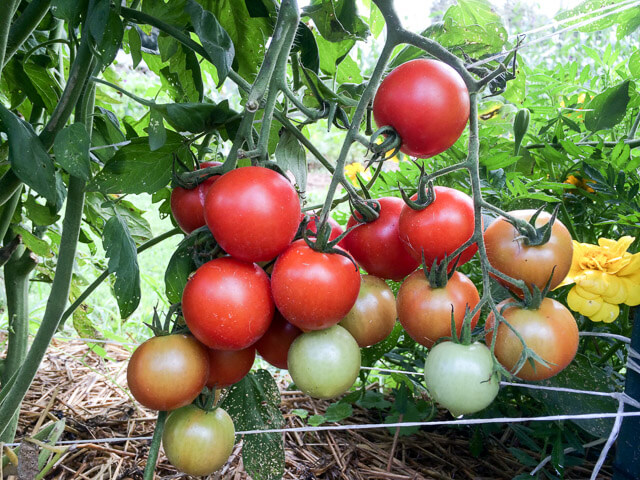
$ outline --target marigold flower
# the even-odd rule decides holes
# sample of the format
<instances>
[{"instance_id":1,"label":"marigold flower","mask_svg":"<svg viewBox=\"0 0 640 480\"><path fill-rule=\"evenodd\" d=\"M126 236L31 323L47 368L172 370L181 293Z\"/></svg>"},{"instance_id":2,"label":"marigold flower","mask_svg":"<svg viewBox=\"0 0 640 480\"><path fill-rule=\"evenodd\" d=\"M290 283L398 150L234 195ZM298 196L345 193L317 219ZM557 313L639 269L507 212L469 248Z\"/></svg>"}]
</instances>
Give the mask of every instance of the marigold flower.
<instances>
[{"instance_id":1,"label":"marigold flower","mask_svg":"<svg viewBox=\"0 0 640 480\"><path fill-rule=\"evenodd\" d=\"M595 183L594 180L587 178L579 178L573 175L568 175L568 176L564 183L572 184L573 185L590 193L595 193L594 189L587 184L591 183Z\"/></svg>"},{"instance_id":2,"label":"marigold flower","mask_svg":"<svg viewBox=\"0 0 640 480\"><path fill-rule=\"evenodd\" d=\"M609 323L615 320L619 314L619 304L624 303L631 306L640 305L640 253L632 254L626 251L636 238L629 236L625 236L616 241L604 238L598 239L598 245L586 244L573 241L574 246L571 269L561 285L576 284L569 292L567 299L569 307L596 322L602 321Z\"/></svg>"},{"instance_id":3,"label":"marigold flower","mask_svg":"<svg viewBox=\"0 0 640 480\"><path fill-rule=\"evenodd\" d=\"M344 169L345 176L357 187L358 183L356 175L360 173L362 178L366 180L371 179L370 172L366 171L363 165L359 162L353 162L353 163L346 165Z\"/></svg>"}]
</instances>

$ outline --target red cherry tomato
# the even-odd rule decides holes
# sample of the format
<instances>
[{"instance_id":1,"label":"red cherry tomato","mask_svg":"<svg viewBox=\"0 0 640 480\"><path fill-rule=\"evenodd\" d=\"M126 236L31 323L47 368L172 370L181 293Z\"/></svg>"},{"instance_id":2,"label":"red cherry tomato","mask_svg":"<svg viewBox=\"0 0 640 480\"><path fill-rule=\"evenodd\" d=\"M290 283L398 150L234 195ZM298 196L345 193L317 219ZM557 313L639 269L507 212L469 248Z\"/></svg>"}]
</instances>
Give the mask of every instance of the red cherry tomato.
<instances>
[{"instance_id":1,"label":"red cherry tomato","mask_svg":"<svg viewBox=\"0 0 640 480\"><path fill-rule=\"evenodd\" d=\"M265 334L256 342L255 347L264 360L276 367L283 369L287 369L287 359L289 347L292 343L302 332L298 327L286 321L282 315L276 310L273 321Z\"/></svg>"},{"instance_id":2,"label":"red cherry tomato","mask_svg":"<svg viewBox=\"0 0 640 480\"><path fill-rule=\"evenodd\" d=\"M471 237L474 231L475 221L473 202L469 196L462 192L448 187L434 186L435 200L423 210L413 210L407 204L403 207L399 221L399 231L401 239L414 259L420 262L423 251L427 268L431 268L435 259L442 261L445 255L450 256ZM458 262L458 267L471 259L477 250L477 244L474 243L463 251ZM417 198L414 194L413 201Z\"/></svg>"},{"instance_id":3,"label":"red cherry tomato","mask_svg":"<svg viewBox=\"0 0 640 480\"><path fill-rule=\"evenodd\" d=\"M301 210L297 193L292 185L286 178L272 170L261 167L242 167L224 174L210 189L205 201L205 218L208 226L219 245L229 254L241 260L252 262L272 260L291 243L298 229Z\"/></svg>"},{"instance_id":4,"label":"red cherry tomato","mask_svg":"<svg viewBox=\"0 0 640 480\"><path fill-rule=\"evenodd\" d=\"M215 175L210 177L193 189L187 189L180 187L175 187L171 194L170 202L172 214L180 227L185 233L189 233L196 229L205 225L204 210L205 199L210 187L221 175ZM221 162L204 162L199 166L202 168L221 165Z\"/></svg>"},{"instance_id":5,"label":"red cherry tomato","mask_svg":"<svg viewBox=\"0 0 640 480\"><path fill-rule=\"evenodd\" d=\"M352 231L344 238L345 249L351 253L354 258L367 273L377 277L399 281L417 268L419 263L410 255L399 236L398 225L400 214L405 204L402 199L394 197L385 197L377 199L381 208L377 219L371 222L363 224ZM352 215L347 224L347 229L359 223Z\"/></svg>"},{"instance_id":6,"label":"red cherry tomato","mask_svg":"<svg viewBox=\"0 0 640 480\"><path fill-rule=\"evenodd\" d=\"M173 410L189 404L199 395L207 379L209 368L209 364L205 347L190 335L175 334L151 338L140 345L133 353L128 363L127 376L128 385L134 398L143 405L152 409L162 411Z\"/></svg>"},{"instance_id":7,"label":"red cherry tomato","mask_svg":"<svg viewBox=\"0 0 640 480\"><path fill-rule=\"evenodd\" d=\"M465 128L470 112L470 102L468 90L461 76L450 66L440 61L428 59L417 59L398 66L382 81L374 98L373 107L374 120L379 127L390 125L397 131L402 141L401 150L406 154L422 158L428 158L443 152L456 142Z\"/></svg>"},{"instance_id":8,"label":"red cherry tomato","mask_svg":"<svg viewBox=\"0 0 640 480\"><path fill-rule=\"evenodd\" d=\"M331 232L328 240L333 240L342 234L344 231L341 226L337 221L330 217L329 216L328 222L331 227ZM307 225L307 230L310 230L312 232L317 233L317 229L316 222L315 218L311 218ZM342 239L337 245L345 249L344 244L345 239Z\"/></svg>"},{"instance_id":9,"label":"red cherry tomato","mask_svg":"<svg viewBox=\"0 0 640 480\"><path fill-rule=\"evenodd\" d=\"M455 271L446 286L442 288L432 288L425 276L423 270L415 272L406 279L400 288L397 298L398 317L400 322L411 337L417 342L430 348L439 338L452 336L451 321L452 308L455 321L457 334L461 333L466 308L472 309L479 303L479 294L477 289L468 277L459 272ZM471 319L471 328L475 327L478 322L480 311Z\"/></svg>"},{"instance_id":10,"label":"red cherry tomato","mask_svg":"<svg viewBox=\"0 0 640 480\"><path fill-rule=\"evenodd\" d=\"M349 311L357 299L360 287L360 275L353 262L344 256L336 253L323 253L313 250L302 240L298 240L280 255L275 263L272 278L272 288L274 300L279 311L291 323L304 330L318 330L327 328L339 322Z\"/></svg>"},{"instance_id":11,"label":"red cherry tomato","mask_svg":"<svg viewBox=\"0 0 640 480\"><path fill-rule=\"evenodd\" d=\"M262 269L254 264L246 263L230 257L222 257L203 264L188 281L183 293L182 302L182 309L185 321L191 332L203 343L211 348L225 350L238 350L246 348L258 340L267 330L273 317L274 307L268 277Z\"/></svg>"},{"instance_id":12,"label":"red cherry tomato","mask_svg":"<svg viewBox=\"0 0 640 480\"><path fill-rule=\"evenodd\" d=\"M206 385L210 388L224 388L238 382L248 374L254 364L256 348L251 346L241 350L222 350L208 349L209 367L209 373Z\"/></svg>"},{"instance_id":13,"label":"red cherry tomato","mask_svg":"<svg viewBox=\"0 0 640 480\"><path fill-rule=\"evenodd\" d=\"M550 298L544 298L539 308L535 310L525 309L517 305L513 299L508 299L498 304L497 309L515 330L519 332L529 348L547 362L548 366L542 366L539 362L534 361L535 368L528 360L515 375L523 380L534 381L546 379L555 375L568 366L576 355L579 341L579 332L575 319L569 310L559 302ZM498 360L507 370L512 371L518 363L523 350L523 345L513 331L504 323L499 324L494 352ZM495 317L492 311L487 318L485 325L485 343L490 346L492 340Z\"/></svg>"}]
</instances>

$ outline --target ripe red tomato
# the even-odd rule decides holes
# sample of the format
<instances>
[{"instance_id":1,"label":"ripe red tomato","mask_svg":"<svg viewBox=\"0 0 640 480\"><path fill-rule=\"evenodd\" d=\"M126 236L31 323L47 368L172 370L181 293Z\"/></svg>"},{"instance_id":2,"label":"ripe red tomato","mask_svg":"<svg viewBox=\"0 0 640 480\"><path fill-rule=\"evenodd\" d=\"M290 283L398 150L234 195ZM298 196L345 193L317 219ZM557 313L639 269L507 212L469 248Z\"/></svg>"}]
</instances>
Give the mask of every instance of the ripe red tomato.
<instances>
[{"instance_id":1,"label":"ripe red tomato","mask_svg":"<svg viewBox=\"0 0 640 480\"><path fill-rule=\"evenodd\" d=\"M328 240L333 240L345 232L337 221L330 217L329 216L328 222L331 227L331 232ZM310 230L312 232L317 233L316 221L315 218L311 218L307 225L307 230ZM345 239L342 239L337 245L341 247L346 249L344 246Z\"/></svg>"},{"instance_id":2,"label":"ripe red tomato","mask_svg":"<svg viewBox=\"0 0 640 480\"><path fill-rule=\"evenodd\" d=\"M397 298L397 304L399 321L411 337L417 342L430 348L439 338L451 336L451 317L452 307L456 326L457 334L460 335L466 307L472 310L479 302L478 290L468 277L456 270L444 288L432 288L425 276L423 270L418 270L408 277L401 286ZM471 328L475 327L479 318L480 311L472 318Z\"/></svg>"},{"instance_id":3,"label":"ripe red tomato","mask_svg":"<svg viewBox=\"0 0 640 480\"><path fill-rule=\"evenodd\" d=\"M223 466L227 461L232 452L235 441L235 428L232 420L225 410L219 407L212 411L208 412L193 405L189 405L171 413L168 417L163 431L162 442L165 453L170 462L181 471L191 476L203 476L211 474Z\"/></svg>"},{"instance_id":4,"label":"ripe red tomato","mask_svg":"<svg viewBox=\"0 0 640 480\"><path fill-rule=\"evenodd\" d=\"M434 186L435 197L434 201L424 209L416 211L405 205L402 210L399 220L399 233L401 239L414 259L420 262L423 251L427 268L431 268L435 259L442 260L445 255L451 255L473 235L475 223L474 207L472 199L464 193L448 187ZM477 244L474 243L463 251L458 262L458 267L471 259L477 250ZM414 195L413 200L418 197Z\"/></svg>"},{"instance_id":5,"label":"ripe red tomato","mask_svg":"<svg viewBox=\"0 0 640 480\"><path fill-rule=\"evenodd\" d=\"M298 240L280 255L275 263L271 279L273 296L277 309L291 323L304 330L315 330L324 329L336 324L347 314L356 301L360 287L360 274L352 262L344 256L336 253L323 253L313 250L302 240Z\"/></svg>"},{"instance_id":6,"label":"ripe red tomato","mask_svg":"<svg viewBox=\"0 0 640 480\"><path fill-rule=\"evenodd\" d=\"M381 207L378 218L372 222L363 224L352 231L344 238L345 248L354 258L369 274L379 277L399 281L417 268L419 264L409 253L400 239L398 225L400 214L405 204L402 199L394 197L384 197L377 200ZM346 227L350 228L358 223L357 219L351 216Z\"/></svg>"},{"instance_id":7,"label":"ripe red tomato","mask_svg":"<svg viewBox=\"0 0 640 480\"><path fill-rule=\"evenodd\" d=\"M139 346L134 352L129 360L127 372L127 380L130 391L136 400L146 407L161 411L173 410L189 404L199 395L206 382L209 370L209 364L205 347L190 335L175 334L150 338Z\"/></svg>"},{"instance_id":8,"label":"ripe red tomato","mask_svg":"<svg viewBox=\"0 0 640 480\"><path fill-rule=\"evenodd\" d=\"M552 226L550 239L547 243L537 246L528 246L517 230L505 218L499 217L484 231L484 238L488 260L493 267L512 278L524 280L530 289L535 284L541 291L551 276L554 266L553 277L550 287L552 289L559 285L568 273L572 263L573 245L571 235L565 226L557 218ZM532 210L516 210L508 213L513 216L528 221L536 211ZM536 228L548 224L551 215L543 211L536 220ZM507 285L518 293L520 290Z\"/></svg>"},{"instance_id":9,"label":"ripe red tomato","mask_svg":"<svg viewBox=\"0 0 640 480\"><path fill-rule=\"evenodd\" d=\"M387 338L395 326L397 316L395 296L389 287L381 278L363 274L359 294L355 304L339 325L348 330L361 348L373 345Z\"/></svg>"},{"instance_id":10,"label":"ripe red tomato","mask_svg":"<svg viewBox=\"0 0 640 480\"><path fill-rule=\"evenodd\" d=\"M470 112L470 102L468 90L462 78L452 67L440 61L428 59L416 59L403 64L396 68L382 81L374 98L373 111L375 122L379 127L390 125L397 131L402 141L401 150L406 154L422 158L428 158L443 152L456 142L465 128Z\"/></svg>"},{"instance_id":11,"label":"ripe red tomato","mask_svg":"<svg viewBox=\"0 0 640 480\"><path fill-rule=\"evenodd\" d=\"M187 189L180 187L175 187L171 193L170 203L173 216L180 227L185 233L189 233L196 229L201 227L206 224L204 216L204 205L206 196L210 187L221 175L215 175L210 177L193 189ZM221 162L204 162L199 166L202 168L221 165Z\"/></svg>"},{"instance_id":12,"label":"ripe red tomato","mask_svg":"<svg viewBox=\"0 0 640 480\"><path fill-rule=\"evenodd\" d=\"M298 327L286 321L286 320L276 309L272 323L266 333L256 342L255 347L264 360L276 367L283 369L287 369L287 357L289 348L291 344L302 332Z\"/></svg>"},{"instance_id":13,"label":"ripe red tomato","mask_svg":"<svg viewBox=\"0 0 640 480\"><path fill-rule=\"evenodd\" d=\"M274 307L268 276L261 268L254 264L246 263L231 257L223 257L208 262L201 266L187 282L182 298L182 310L186 324L195 337L210 348L225 350L239 350L250 346L266 332L273 317Z\"/></svg>"},{"instance_id":14,"label":"ripe red tomato","mask_svg":"<svg viewBox=\"0 0 640 480\"><path fill-rule=\"evenodd\" d=\"M208 349L209 367L209 373L206 385L210 388L224 388L240 381L249 373L254 363L256 350L254 346L249 347L241 350L224 350Z\"/></svg>"},{"instance_id":15,"label":"ripe red tomato","mask_svg":"<svg viewBox=\"0 0 640 480\"><path fill-rule=\"evenodd\" d=\"M297 193L292 185L286 178L272 170L261 167L242 167L224 174L210 189L205 201L205 218L208 226L219 245L232 256L245 261L254 262L271 260L279 254L291 243L298 229L301 210Z\"/></svg>"},{"instance_id":16,"label":"ripe red tomato","mask_svg":"<svg viewBox=\"0 0 640 480\"><path fill-rule=\"evenodd\" d=\"M579 339L578 327L572 314L566 307L556 300L549 298L544 298L538 310L527 310L517 305L513 299L507 299L496 306L498 310L514 329L518 331L528 346L532 350L548 363L548 368L535 361L535 369L528 360L519 372L514 372L517 377L530 381L535 381L550 378L566 368L576 355ZM504 323L499 324L494 352L498 360L507 370L512 371L517 364L523 351L522 344L513 331ZM495 322L495 316L490 312L485 324L485 342L490 346Z\"/></svg>"},{"instance_id":17,"label":"ripe red tomato","mask_svg":"<svg viewBox=\"0 0 640 480\"><path fill-rule=\"evenodd\" d=\"M361 363L361 353L357 343L347 330L338 325L323 330L304 333L294 340L290 348L288 356L289 372L296 386L304 393L314 398L328 399L338 396L345 392L352 386L359 374Z\"/></svg>"}]
</instances>

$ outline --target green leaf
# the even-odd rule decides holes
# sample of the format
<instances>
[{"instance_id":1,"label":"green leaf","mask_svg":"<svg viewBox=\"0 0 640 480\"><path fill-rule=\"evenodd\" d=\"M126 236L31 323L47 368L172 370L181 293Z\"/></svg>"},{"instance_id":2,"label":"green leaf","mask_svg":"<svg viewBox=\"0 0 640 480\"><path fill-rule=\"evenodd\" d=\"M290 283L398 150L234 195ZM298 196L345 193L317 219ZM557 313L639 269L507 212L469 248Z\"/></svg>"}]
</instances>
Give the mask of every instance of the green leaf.
<instances>
[{"instance_id":1,"label":"green leaf","mask_svg":"<svg viewBox=\"0 0 640 480\"><path fill-rule=\"evenodd\" d=\"M14 233L22 237L22 243L31 251L38 256L48 258L53 257L49 244L44 240L37 237L19 225L12 225L12 229Z\"/></svg>"},{"instance_id":2,"label":"green leaf","mask_svg":"<svg viewBox=\"0 0 640 480\"><path fill-rule=\"evenodd\" d=\"M124 34L124 27L119 15L113 10L109 9L108 16L106 22L106 28L102 36L101 41L97 42L96 49L101 61L104 66L110 65L114 60L121 46Z\"/></svg>"},{"instance_id":3,"label":"green leaf","mask_svg":"<svg viewBox=\"0 0 640 480\"><path fill-rule=\"evenodd\" d=\"M156 104L152 108L158 110L169 124L178 131L183 132L199 133L218 129L233 119L237 118L238 114L228 106L228 100L225 100L219 104L207 103L184 103Z\"/></svg>"},{"instance_id":4,"label":"green leaf","mask_svg":"<svg viewBox=\"0 0 640 480\"><path fill-rule=\"evenodd\" d=\"M355 41L351 39L347 39L340 42L331 42L321 37L317 37L316 40L318 47L320 58L320 69L328 75L333 76L337 71L337 65L341 63L347 57L350 50L355 45Z\"/></svg>"},{"instance_id":5,"label":"green leaf","mask_svg":"<svg viewBox=\"0 0 640 480\"><path fill-rule=\"evenodd\" d=\"M630 81L626 80L620 84L608 89L594 97L586 107L588 110L585 115L585 125L587 129L593 132L610 129L619 123L624 118L629 100Z\"/></svg>"},{"instance_id":6,"label":"green leaf","mask_svg":"<svg viewBox=\"0 0 640 480\"><path fill-rule=\"evenodd\" d=\"M362 349L362 366L373 366L376 361L395 348L401 335L403 334L404 330L400 324L396 323L390 335L384 340L372 346Z\"/></svg>"},{"instance_id":7,"label":"green leaf","mask_svg":"<svg viewBox=\"0 0 640 480\"><path fill-rule=\"evenodd\" d=\"M29 97L33 103L43 106L47 111L51 112L56 106L59 100L61 93L56 80L47 68L29 61L23 64L24 72L28 78L30 83L37 93L37 97L34 97L33 92L28 92Z\"/></svg>"},{"instance_id":8,"label":"green leaf","mask_svg":"<svg viewBox=\"0 0 640 480\"><path fill-rule=\"evenodd\" d=\"M137 257L137 251L135 243L131 237L127 224L121 216L115 215L106 222L103 234L104 247L106 255L109 259L108 268L109 273L115 274L114 292L122 318L126 318L135 311L140 301L140 275Z\"/></svg>"},{"instance_id":9,"label":"green leaf","mask_svg":"<svg viewBox=\"0 0 640 480\"><path fill-rule=\"evenodd\" d=\"M102 42L107 28L110 9L110 0L95 0L90 16L87 21L89 32L95 43L99 46Z\"/></svg>"},{"instance_id":10,"label":"green leaf","mask_svg":"<svg viewBox=\"0 0 640 480\"><path fill-rule=\"evenodd\" d=\"M309 27L304 22L299 22L293 47L291 52L299 52L301 62L304 67L317 73L320 66L320 62L318 46L315 37Z\"/></svg>"},{"instance_id":11,"label":"green leaf","mask_svg":"<svg viewBox=\"0 0 640 480\"><path fill-rule=\"evenodd\" d=\"M218 75L218 86L223 83L231 69L235 51L233 43L228 34L211 12L205 10L197 3L193 0L187 0L185 10L190 16L192 24L196 33L200 39L204 48L210 56L212 62L216 68Z\"/></svg>"},{"instance_id":12,"label":"green leaf","mask_svg":"<svg viewBox=\"0 0 640 480\"><path fill-rule=\"evenodd\" d=\"M325 417L323 415L315 414L308 418L307 424L313 427L317 427L317 426L321 425L327 421Z\"/></svg>"},{"instance_id":13,"label":"green leaf","mask_svg":"<svg viewBox=\"0 0 640 480\"><path fill-rule=\"evenodd\" d=\"M89 0L53 0L51 3L51 13L57 18L64 20L69 23L72 28L78 25L80 20L81 15L85 10Z\"/></svg>"},{"instance_id":14,"label":"green leaf","mask_svg":"<svg viewBox=\"0 0 640 480\"><path fill-rule=\"evenodd\" d=\"M386 397L382 393L370 390L367 390L362 398L357 401L357 404L366 409L371 409L375 408L381 410L389 408L393 404L384 398Z\"/></svg>"},{"instance_id":15,"label":"green leaf","mask_svg":"<svg viewBox=\"0 0 640 480\"><path fill-rule=\"evenodd\" d=\"M291 414L299 416L300 418L304 419L308 417L309 413L307 410L301 409L292 409L290 412Z\"/></svg>"},{"instance_id":16,"label":"green leaf","mask_svg":"<svg viewBox=\"0 0 640 480\"><path fill-rule=\"evenodd\" d=\"M277 384L266 370L261 369L256 372L248 374L244 379L230 387L221 405L231 416L237 430L271 429L282 428L284 424L284 420L279 408L281 401ZM280 433L250 434L244 437L242 454L244 467L253 480L275 480L283 477L285 465L283 437Z\"/></svg>"},{"instance_id":17,"label":"green leaf","mask_svg":"<svg viewBox=\"0 0 640 480\"><path fill-rule=\"evenodd\" d=\"M140 35L137 28L133 27L129 29L127 36L134 70L137 67L142 59L141 43Z\"/></svg>"},{"instance_id":18,"label":"green leaf","mask_svg":"<svg viewBox=\"0 0 640 480\"><path fill-rule=\"evenodd\" d=\"M601 368L592 365L586 356L578 354L572 363L564 370L557 375L547 380L540 382L541 385L548 386L600 392L611 392L616 391L616 385L612 376ZM615 398L541 390L529 390L528 394L537 400L544 403L550 415L563 414L614 413L617 408L617 402ZM571 420L593 436L600 437L605 437L609 435L613 424L613 419L609 418L588 420Z\"/></svg>"},{"instance_id":19,"label":"green leaf","mask_svg":"<svg viewBox=\"0 0 640 480\"><path fill-rule=\"evenodd\" d=\"M306 153L303 147L294 135L285 129L280 136L280 140L276 148L275 153L276 160L279 166L285 171L290 171L295 178L298 191L302 192L306 192L307 172L307 168Z\"/></svg>"},{"instance_id":20,"label":"green leaf","mask_svg":"<svg viewBox=\"0 0 640 480\"><path fill-rule=\"evenodd\" d=\"M150 114L149 127L148 131L149 135L149 147L152 152L163 147L167 139L167 133L164 126L162 113L156 109L151 109Z\"/></svg>"},{"instance_id":21,"label":"green leaf","mask_svg":"<svg viewBox=\"0 0 640 480\"><path fill-rule=\"evenodd\" d=\"M347 403L334 403L328 406L326 410L324 415L327 422L339 422L353 415L353 410L352 405Z\"/></svg>"},{"instance_id":22,"label":"green leaf","mask_svg":"<svg viewBox=\"0 0 640 480\"><path fill-rule=\"evenodd\" d=\"M131 236L138 246L153 237L149 223L143 216L144 211L140 209L130 202L121 198L116 201L105 201L103 195L98 193L88 192L86 195L84 213L86 221L94 232L101 237L106 221L112 217L117 215L125 219Z\"/></svg>"},{"instance_id":23,"label":"green leaf","mask_svg":"<svg viewBox=\"0 0 640 480\"><path fill-rule=\"evenodd\" d=\"M204 227L194 231L184 238L179 244L170 259L165 274L165 289L167 297L171 303L177 303L181 301L183 290L191 273L196 270L199 266L214 258L210 255L214 250L217 244L208 228Z\"/></svg>"},{"instance_id":24,"label":"green leaf","mask_svg":"<svg viewBox=\"0 0 640 480\"><path fill-rule=\"evenodd\" d=\"M88 191L99 191L103 193L153 193L165 186L170 182L172 175L173 155L189 155L187 147L183 146L179 134L170 134L164 146L153 152L149 150L149 137L142 137L135 139L129 144L123 147L110 159L87 187Z\"/></svg>"},{"instance_id":25,"label":"green leaf","mask_svg":"<svg viewBox=\"0 0 640 480\"><path fill-rule=\"evenodd\" d=\"M303 9L302 15L312 18L323 38L331 42L340 42L346 39L353 39L366 40L370 32L366 24L358 15L356 4L355 0L312 0L311 4Z\"/></svg>"},{"instance_id":26,"label":"green leaf","mask_svg":"<svg viewBox=\"0 0 640 480\"><path fill-rule=\"evenodd\" d=\"M186 11L186 0L173 0L169 1L163 0L144 0L142 3L142 11L154 17L162 19L162 21L174 26L183 27L188 23L189 17Z\"/></svg>"},{"instance_id":27,"label":"green leaf","mask_svg":"<svg viewBox=\"0 0 640 480\"><path fill-rule=\"evenodd\" d=\"M69 173L88 182L91 176L90 156L89 158L90 138L83 123L75 123L66 127L56 136L53 148L57 163L65 170Z\"/></svg>"},{"instance_id":28,"label":"green leaf","mask_svg":"<svg viewBox=\"0 0 640 480\"><path fill-rule=\"evenodd\" d=\"M629 69L631 76L636 78L640 78L640 49L638 49L630 56L628 64Z\"/></svg>"},{"instance_id":29,"label":"green leaf","mask_svg":"<svg viewBox=\"0 0 640 480\"><path fill-rule=\"evenodd\" d=\"M62 207L64 198L57 188L57 174L53 163L46 150L30 125L16 116L0 104L0 119L8 136L9 148L9 158L13 172L19 179L42 196L58 210Z\"/></svg>"},{"instance_id":30,"label":"green leaf","mask_svg":"<svg viewBox=\"0 0 640 480\"><path fill-rule=\"evenodd\" d=\"M36 226L46 226L51 225L56 222L60 218L49 205L42 205L36 202L35 196L29 195L24 204L27 216Z\"/></svg>"}]
</instances>

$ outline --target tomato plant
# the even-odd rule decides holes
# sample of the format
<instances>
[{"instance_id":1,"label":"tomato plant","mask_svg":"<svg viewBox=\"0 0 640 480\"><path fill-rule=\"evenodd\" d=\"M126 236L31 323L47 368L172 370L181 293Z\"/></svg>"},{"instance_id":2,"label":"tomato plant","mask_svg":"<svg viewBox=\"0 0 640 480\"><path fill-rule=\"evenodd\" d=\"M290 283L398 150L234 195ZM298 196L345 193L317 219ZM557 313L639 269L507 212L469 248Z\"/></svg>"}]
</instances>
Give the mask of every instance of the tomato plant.
<instances>
[{"instance_id":1,"label":"tomato plant","mask_svg":"<svg viewBox=\"0 0 640 480\"><path fill-rule=\"evenodd\" d=\"M272 260L290 244L297 231L301 212L298 196L294 188L286 178L272 170L262 167L242 167L227 173L218 179L210 189L205 202L205 218L207 224L220 246L228 253L238 259L251 262Z\"/></svg>"},{"instance_id":2,"label":"tomato plant","mask_svg":"<svg viewBox=\"0 0 640 480\"><path fill-rule=\"evenodd\" d=\"M360 347L365 347L373 345L387 338L395 326L397 315L395 298L389 286L380 278L370 275L363 275L357 300L346 316L340 321L339 325L345 328L355 339Z\"/></svg>"},{"instance_id":3,"label":"tomato plant","mask_svg":"<svg viewBox=\"0 0 640 480\"><path fill-rule=\"evenodd\" d=\"M360 287L360 274L352 261L345 256L335 253L324 253L313 250L302 240L298 240L279 256L275 264L271 278L273 295L276 306L285 319L303 330L319 330L336 324L347 314L356 301Z\"/></svg>"},{"instance_id":4,"label":"tomato plant","mask_svg":"<svg viewBox=\"0 0 640 480\"><path fill-rule=\"evenodd\" d=\"M196 229L205 225L204 210L204 205L206 196L210 187L221 176L215 175L210 177L192 189L188 189L177 186L171 191L170 204L172 213L176 221L180 227L185 233L189 233ZM204 162L200 164L200 168L205 168L220 165L220 162Z\"/></svg>"},{"instance_id":5,"label":"tomato plant","mask_svg":"<svg viewBox=\"0 0 640 480\"><path fill-rule=\"evenodd\" d=\"M287 361L288 351L291 344L302 332L298 327L286 321L286 320L276 309L272 323L267 331L255 344L256 349L263 359L272 365L282 369L287 369Z\"/></svg>"},{"instance_id":6,"label":"tomato plant","mask_svg":"<svg viewBox=\"0 0 640 480\"><path fill-rule=\"evenodd\" d=\"M224 465L231 454L235 441L235 431L233 421L224 409L218 407L212 411L205 411L194 405L187 405L171 413L167 419L162 438L162 442L166 456L173 465L181 471L189 475L200 476L212 474Z\"/></svg>"},{"instance_id":7,"label":"tomato plant","mask_svg":"<svg viewBox=\"0 0 640 480\"><path fill-rule=\"evenodd\" d=\"M188 281L182 296L182 309L185 321L191 332L204 344L215 349L237 350L246 348L256 342L267 330L273 317L274 308L268 276L257 264L246 263L231 257L223 257L208 262L201 266Z\"/></svg>"},{"instance_id":8,"label":"tomato plant","mask_svg":"<svg viewBox=\"0 0 640 480\"><path fill-rule=\"evenodd\" d=\"M244 349L238 350L224 350L208 349L209 369L209 373L206 385L211 388L224 388L238 382L245 377L252 367L255 359L256 349L253 345Z\"/></svg>"},{"instance_id":9,"label":"tomato plant","mask_svg":"<svg viewBox=\"0 0 640 480\"><path fill-rule=\"evenodd\" d=\"M289 350L288 357L288 364L289 372L296 386L306 394L314 398L327 399L335 397L344 393L353 385L359 373L361 362L360 350L356 341L347 330L337 324L327 329L304 333L294 340Z\"/></svg>"},{"instance_id":10,"label":"tomato plant","mask_svg":"<svg viewBox=\"0 0 640 480\"><path fill-rule=\"evenodd\" d=\"M524 281L530 289L534 284L538 289L542 290L552 276L550 290L559 285L566 276L571 266L573 247L572 238L566 227L557 218L553 223L549 240L539 245L528 245L527 238L502 216L490 224L484 234L487 257L491 265L501 272L513 278ZM535 211L531 210L519 210L508 212L510 216L527 221L531 219ZM547 212L542 212L536 219L535 224L538 228L548 224L551 217Z\"/></svg>"},{"instance_id":11,"label":"tomato plant","mask_svg":"<svg viewBox=\"0 0 640 480\"><path fill-rule=\"evenodd\" d=\"M141 344L134 352L129 361L127 371L127 380L130 391L136 400L148 408L161 411L173 410L189 404L198 396L205 385L209 371L209 364L205 347L190 335L176 334L153 337Z\"/></svg>"},{"instance_id":12,"label":"tomato plant","mask_svg":"<svg viewBox=\"0 0 640 480\"><path fill-rule=\"evenodd\" d=\"M376 200L380 205L379 217L372 222L364 223L349 233L343 240L345 248L368 274L381 278L399 281L418 267L418 262L410 255L399 236L398 225L399 217L404 205L402 199L394 197L384 197ZM351 216L347 224L348 229L359 223L355 216Z\"/></svg>"},{"instance_id":13,"label":"tomato plant","mask_svg":"<svg viewBox=\"0 0 640 480\"><path fill-rule=\"evenodd\" d=\"M430 350L425 361L424 373L427 389L435 401L450 411L454 417L474 413L482 410L492 403L498 393L500 385L498 375L493 372L493 360L490 350L484 345L477 342L469 345L465 345L447 341L437 345Z\"/></svg>"},{"instance_id":14,"label":"tomato plant","mask_svg":"<svg viewBox=\"0 0 640 480\"><path fill-rule=\"evenodd\" d=\"M520 335L528 347L547 362L546 366L534 360L534 366L528 360L518 372L513 372L519 361L523 351L523 344L513 331L504 323L499 324L494 351L498 360L507 370L512 371L516 376L525 380L535 381L550 378L564 369L573 359L577 352L579 337L577 324L571 312L559 302L548 297L544 299L538 309L527 309L520 306L512 299L508 299L497 305L497 309L509 323ZM495 322L495 315L491 312L485 323L485 340L487 344L491 344Z\"/></svg>"},{"instance_id":15,"label":"tomato plant","mask_svg":"<svg viewBox=\"0 0 640 480\"><path fill-rule=\"evenodd\" d=\"M328 222L331 227L331 232L329 236L329 240L334 240L344 232L342 228L339 223L335 220L329 216ZM307 230L317 234L316 218L311 218L307 224ZM346 249L345 244L344 246L345 238L337 244L342 248Z\"/></svg>"},{"instance_id":16,"label":"tomato plant","mask_svg":"<svg viewBox=\"0 0 640 480\"><path fill-rule=\"evenodd\" d=\"M440 288L432 286L422 270L418 270L408 277L403 283L399 290L397 299L398 319L409 335L417 342L430 348L439 338L451 336L451 319L452 311L455 320L457 335L461 333L465 312L467 308L471 311L478 303L480 299L477 288L465 274L455 271L445 286ZM471 321L471 328L475 328L481 312L477 312Z\"/></svg>"},{"instance_id":17,"label":"tomato plant","mask_svg":"<svg viewBox=\"0 0 640 480\"><path fill-rule=\"evenodd\" d=\"M474 231L475 223L474 207L472 199L464 193L449 187L435 186L434 191L435 197L430 205L421 210L414 210L407 205L403 207L399 220L399 233L410 254L419 262L424 254L426 267L430 269L435 261L441 262L446 255L450 256L460 247L472 237ZM477 250L477 246L474 242L462 252L458 261L458 266L462 265L472 258Z\"/></svg>"},{"instance_id":18,"label":"tomato plant","mask_svg":"<svg viewBox=\"0 0 640 480\"><path fill-rule=\"evenodd\" d=\"M463 80L453 68L440 61L428 59L416 59L403 64L393 70L381 83L374 98L373 109L375 121L379 127L390 125L397 131L402 141L401 150L408 155L424 158L428 158L443 152L455 143L462 133L468 120L470 108L469 93Z\"/></svg>"}]
</instances>

